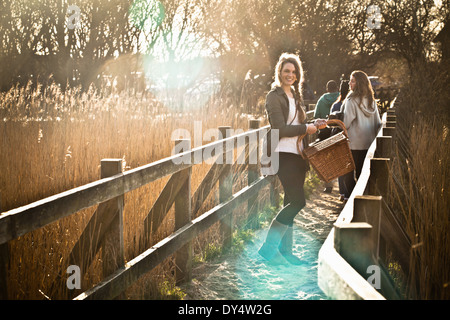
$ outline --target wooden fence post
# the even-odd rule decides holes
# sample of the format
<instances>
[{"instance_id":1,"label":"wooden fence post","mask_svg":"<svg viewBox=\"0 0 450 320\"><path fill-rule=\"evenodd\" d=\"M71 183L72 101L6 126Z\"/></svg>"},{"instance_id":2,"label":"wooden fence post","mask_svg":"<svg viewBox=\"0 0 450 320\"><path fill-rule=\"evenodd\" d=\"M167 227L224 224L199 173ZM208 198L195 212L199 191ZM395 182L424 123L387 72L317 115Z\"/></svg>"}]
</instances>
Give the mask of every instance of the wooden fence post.
<instances>
[{"instance_id":1,"label":"wooden fence post","mask_svg":"<svg viewBox=\"0 0 450 320\"><path fill-rule=\"evenodd\" d=\"M374 250L373 248L372 235L373 229L370 224L363 222L354 222L350 223L336 223L334 226L334 246L337 252L361 275L365 278L368 266L373 265L372 254Z\"/></svg>"},{"instance_id":2,"label":"wooden fence post","mask_svg":"<svg viewBox=\"0 0 450 320\"><path fill-rule=\"evenodd\" d=\"M388 184L389 166L390 158L372 158L370 161L370 167L371 173L368 182L367 187L369 195L380 195L386 198L388 190Z\"/></svg>"},{"instance_id":3,"label":"wooden fence post","mask_svg":"<svg viewBox=\"0 0 450 320\"><path fill-rule=\"evenodd\" d=\"M7 300L8 298L8 288L7 284L8 284L7 280L9 264L9 245L7 241L6 243L0 244L0 300ZM2 212L1 197L1 190L0 193L0 213Z\"/></svg>"},{"instance_id":4,"label":"wooden fence post","mask_svg":"<svg viewBox=\"0 0 450 320\"><path fill-rule=\"evenodd\" d=\"M124 265L124 251L123 228L123 219L124 195L122 195L110 200L114 206L110 209L116 212L116 213L106 233L102 242L103 272L103 276L106 277ZM101 159L101 179L106 178L117 174L122 173L122 159Z\"/></svg>"},{"instance_id":5,"label":"wooden fence post","mask_svg":"<svg viewBox=\"0 0 450 320\"><path fill-rule=\"evenodd\" d=\"M383 128L383 136L391 136L395 141L396 129L397 128L392 127L387 127Z\"/></svg>"},{"instance_id":6,"label":"wooden fence post","mask_svg":"<svg viewBox=\"0 0 450 320\"><path fill-rule=\"evenodd\" d=\"M387 116L387 121L392 122L396 122L396 116L394 112L394 114L392 113L388 113Z\"/></svg>"},{"instance_id":7,"label":"wooden fence post","mask_svg":"<svg viewBox=\"0 0 450 320\"><path fill-rule=\"evenodd\" d=\"M409 257L411 245L410 240L404 228L398 219L392 211L386 202L389 196L389 163L390 159L384 158L373 158L370 165L371 169L371 173L368 182L367 190L369 195L379 195L383 197L382 204L380 228L380 247L379 254L381 259L385 259L386 251L387 247L391 248L403 269L409 271Z\"/></svg>"},{"instance_id":8,"label":"wooden fence post","mask_svg":"<svg viewBox=\"0 0 450 320\"><path fill-rule=\"evenodd\" d=\"M376 137L376 149L374 155L375 158L391 158L392 152L392 137L388 136L378 136L380 137Z\"/></svg>"},{"instance_id":9,"label":"wooden fence post","mask_svg":"<svg viewBox=\"0 0 450 320\"><path fill-rule=\"evenodd\" d=\"M378 260L379 255L380 233L380 227L382 204L381 206L382 196L376 196L364 195L362 196L355 196L354 201L353 215L352 222L366 222L372 226L372 239L373 245L372 247L374 251L373 254L374 259Z\"/></svg>"},{"instance_id":10,"label":"wooden fence post","mask_svg":"<svg viewBox=\"0 0 450 320\"><path fill-rule=\"evenodd\" d=\"M192 221L191 191L191 174L192 170L190 167L174 174L178 176L184 176L182 179L184 182L175 198L174 207L175 205L175 231ZM177 284L190 281L192 274L192 262L193 250L192 241L189 241L176 252L175 263L177 267L176 272L176 282ZM191 149L191 143L190 139L176 139L175 146L182 143L186 146L180 151L184 152Z\"/></svg>"},{"instance_id":11,"label":"wooden fence post","mask_svg":"<svg viewBox=\"0 0 450 320\"><path fill-rule=\"evenodd\" d=\"M247 148L249 153L248 172L248 186L258 179L259 175L258 169L260 164L259 151L259 141L258 136L255 132L254 142L249 136L249 140L246 146L246 150ZM252 218L253 214L259 210L257 199L257 194L248 200L247 205L249 217ZM256 119L254 120L249 120L249 129L252 130L258 129L260 126L260 120ZM252 222L250 226L255 226ZM250 221L254 221L251 218Z\"/></svg>"},{"instance_id":12,"label":"wooden fence post","mask_svg":"<svg viewBox=\"0 0 450 320\"><path fill-rule=\"evenodd\" d=\"M219 180L219 198L220 204L224 202L232 196L232 166L233 148L229 151L225 142L223 144L223 162L222 166L224 166L223 173ZM230 212L221 222L221 232L223 236L224 241L223 246L225 250L231 248L232 241L233 225L233 214ZM229 132L230 126L221 126L219 128L221 135L222 139L229 137Z\"/></svg>"}]
</instances>

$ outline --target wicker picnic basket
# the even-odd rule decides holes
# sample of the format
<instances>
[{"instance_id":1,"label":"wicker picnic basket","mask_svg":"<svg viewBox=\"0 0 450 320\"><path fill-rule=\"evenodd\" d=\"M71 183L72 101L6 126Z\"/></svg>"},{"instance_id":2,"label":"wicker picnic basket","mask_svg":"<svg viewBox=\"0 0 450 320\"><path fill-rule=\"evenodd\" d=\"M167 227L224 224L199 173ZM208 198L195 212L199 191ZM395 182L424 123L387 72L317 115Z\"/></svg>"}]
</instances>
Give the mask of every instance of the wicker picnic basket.
<instances>
[{"instance_id":1,"label":"wicker picnic basket","mask_svg":"<svg viewBox=\"0 0 450 320\"><path fill-rule=\"evenodd\" d=\"M348 134L344 124L341 120L333 119L327 121L327 125L338 125L343 131L336 134L322 141L317 142L307 147L300 153L312 166L320 179L326 182L330 182L336 178L354 170L355 166L348 140ZM304 135L298 138L297 148L300 148L300 142Z\"/></svg>"}]
</instances>

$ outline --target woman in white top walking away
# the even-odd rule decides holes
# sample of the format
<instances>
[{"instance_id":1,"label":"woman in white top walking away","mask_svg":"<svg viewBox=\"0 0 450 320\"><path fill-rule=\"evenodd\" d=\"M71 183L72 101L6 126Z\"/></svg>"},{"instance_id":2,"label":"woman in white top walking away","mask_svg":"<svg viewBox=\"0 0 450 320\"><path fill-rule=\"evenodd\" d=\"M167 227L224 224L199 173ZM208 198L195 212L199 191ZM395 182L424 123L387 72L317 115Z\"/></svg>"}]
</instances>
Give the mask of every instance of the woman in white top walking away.
<instances>
[{"instance_id":1,"label":"woman in white top walking away","mask_svg":"<svg viewBox=\"0 0 450 320\"><path fill-rule=\"evenodd\" d=\"M350 147L355 164L355 171L346 174L343 179L347 190L344 197L348 199L356 184L356 181L360 176L365 157L367 153L368 149L375 138L381 125L380 117L371 84L366 73L362 71L355 71L351 73L349 85L350 91L341 108L344 113L344 123L348 133Z\"/></svg>"},{"instance_id":2,"label":"woman in white top walking away","mask_svg":"<svg viewBox=\"0 0 450 320\"><path fill-rule=\"evenodd\" d=\"M273 220L269 229L264 243L258 253L266 259L276 264L289 262L293 264L301 264L300 260L292 254L292 229L294 218L306 204L303 187L305 176L309 166L299 153L297 146L297 137L306 133L312 134L326 126L326 119L317 119L314 124L306 124L306 114L301 104L301 97L302 69L300 60L297 55L283 53L280 58L275 69L275 80L271 90L266 97L266 109L272 130L278 130L280 139L271 143L278 143L274 151L278 157L279 167L277 174L282 184L285 193L284 206Z\"/></svg>"}]
</instances>

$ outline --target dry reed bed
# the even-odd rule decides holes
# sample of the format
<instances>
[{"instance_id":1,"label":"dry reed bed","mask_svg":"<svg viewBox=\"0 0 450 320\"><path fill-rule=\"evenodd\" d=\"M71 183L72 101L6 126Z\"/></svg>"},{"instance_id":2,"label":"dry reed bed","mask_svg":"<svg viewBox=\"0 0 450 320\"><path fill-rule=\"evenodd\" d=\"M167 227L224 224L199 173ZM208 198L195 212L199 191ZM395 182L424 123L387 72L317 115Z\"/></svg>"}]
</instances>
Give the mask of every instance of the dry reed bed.
<instances>
[{"instance_id":1,"label":"dry reed bed","mask_svg":"<svg viewBox=\"0 0 450 320\"><path fill-rule=\"evenodd\" d=\"M171 133L176 129L186 129L193 134L193 121L202 121L202 131L224 125L229 125L233 128L248 129L248 117L240 113L238 108L224 106L224 102L212 99L203 108L195 108L182 114L174 112L152 98L125 92L104 97L93 90L83 93L77 88L63 92L55 85L44 88L38 85L36 89L15 87L0 97L0 159L2 166L0 176L1 206L5 211L87 183L99 179L101 158L122 158L125 171L171 155L173 144ZM9 299L65 299L68 295L67 289L53 286L55 279L66 277L68 255L96 208L92 207L10 242ZM142 251L140 240L143 230L143 222L168 178L164 178L126 194L124 212L124 236L126 261L132 259ZM158 298L157 287L154 280L162 281L172 275L175 267L171 258L164 263L127 292L127 296L134 298ZM83 273L82 288L86 289L102 279L100 254L88 270ZM169 213L153 239L153 244L171 233L173 229L173 213ZM194 192L211 165L202 164L194 167L191 181ZM217 228L194 240L195 251L200 252L212 238L216 238ZM214 193L204 206L203 211L218 203Z\"/></svg>"},{"instance_id":2,"label":"dry reed bed","mask_svg":"<svg viewBox=\"0 0 450 320\"><path fill-rule=\"evenodd\" d=\"M410 155L411 159L403 163L395 163L397 168L404 167L396 171L396 181L391 182L391 190L397 211L401 216L413 245L410 269L407 285L407 291L410 297L421 299L450 299L450 222L449 218L450 198L450 166L450 148L448 128L443 128L432 123L418 122L411 131ZM397 185L400 180L401 186Z\"/></svg>"},{"instance_id":3,"label":"dry reed bed","mask_svg":"<svg viewBox=\"0 0 450 320\"><path fill-rule=\"evenodd\" d=\"M450 100L448 88L449 80L448 64L419 66L403 90L396 104L397 126L397 145L394 149L397 154L394 158L393 169L390 180L392 203L412 242L410 274L406 275L407 297L411 299L450 299L450 186L450 118L448 113Z\"/></svg>"}]
</instances>

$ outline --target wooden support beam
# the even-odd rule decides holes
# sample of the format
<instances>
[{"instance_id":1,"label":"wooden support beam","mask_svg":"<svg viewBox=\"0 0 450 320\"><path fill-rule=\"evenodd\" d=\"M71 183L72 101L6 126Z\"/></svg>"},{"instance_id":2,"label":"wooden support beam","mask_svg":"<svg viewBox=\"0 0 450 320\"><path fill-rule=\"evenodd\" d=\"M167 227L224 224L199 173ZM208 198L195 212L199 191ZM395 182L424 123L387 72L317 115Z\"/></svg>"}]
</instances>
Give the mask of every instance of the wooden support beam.
<instances>
[{"instance_id":1,"label":"wooden support beam","mask_svg":"<svg viewBox=\"0 0 450 320\"><path fill-rule=\"evenodd\" d=\"M222 174L225 167L216 163L214 163L209 170L196 190L193 195L192 200L192 215L195 216L210 193L219 179Z\"/></svg>"},{"instance_id":2,"label":"wooden support beam","mask_svg":"<svg viewBox=\"0 0 450 320\"><path fill-rule=\"evenodd\" d=\"M367 186L368 194L371 195L380 195L386 197L388 191L388 187L389 179L388 180L390 158L371 158L370 161L370 175Z\"/></svg>"},{"instance_id":3,"label":"wooden support beam","mask_svg":"<svg viewBox=\"0 0 450 320\"><path fill-rule=\"evenodd\" d=\"M90 299L113 299L140 277L151 270L159 264L166 258L196 236L210 227L215 223L225 218L230 215L233 209L241 204L260 191L268 182L267 178L261 177L251 185L243 188L225 202L220 204L212 209L176 231L168 237L162 240L149 249L127 263L124 267L117 270L114 274L103 280L100 284L76 297L77 300Z\"/></svg>"},{"instance_id":4,"label":"wooden support beam","mask_svg":"<svg viewBox=\"0 0 450 320\"><path fill-rule=\"evenodd\" d=\"M391 158L392 154L392 137L388 136L377 136L376 139L376 148L374 156L376 158Z\"/></svg>"},{"instance_id":5,"label":"wooden support beam","mask_svg":"<svg viewBox=\"0 0 450 320\"><path fill-rule=\"evenodd\" d=\"M248 186L258 179L259 175L258 169L260 164L259 151L259 140L256 134L255 136L255 141L249 141L246 145L246 153L248 153L248 157L246 157L246 162L248 162ZM252 216L259 210L257 199L257 194L253 198L249 199L247 203L248 213L250 219L252 222ZM260 120L249 120L249 126L250 130L254 130L260 128Z\"/></svg>"},{"instance_id":6,"label":"wooden support beam","mask_svg":"<svg viewBox=\"0 0 450 320\"><path fill-rule=\"evenodd\" d=\"M192 219L191 192L191 178L192 168L187 168L174 174L174 176L184 176L180 180L184 181L175 197L175 231L190 223ZM176 272L176 283L178 284L184 282L190 281L192 276L192 264L193 250L192 241L189 241L181 247L176 253L175 263L177 267ZM182 143L186 140L176 140L175 145ZM188 143L190 146L190 139Z\"/></svg>"},{"instance_id":7,"label":"wooden support beam","mask_svg":"<svg viewBox=\"0 0 450 320\"><path fill-rule=\"evenodd\" d=\"M181 175L173 174L169 179L155 202L147 215L144 220L144 232L145 242L147 246L151 246L151 235L155 233L158 229L167 213L170 209L175 201L176 196L181 188L184 184L187 177L186 175Z\"/></svg>"},{"instance_id":8,"label":"wooden support beam","mask_svg":"<svg viewBox=\"0 0 450 320\"><path fill-rule=\"evenodd\" d=\"M354 199L353 214L352 222L365 222L371 225L373 230L372 235L372 240L373 244L372 246L373 250L374 250L372 254L375 261L378 260L379 254L380 229L381 213L381 208L382 196L375 196L365 195L361 196L357 195Z\"/></svg>"},{"instance_id":9,"label":"wooden support beam","mask_svg":"<svg viewBox=\"0 0 450 320\"><path fill-rule=\"evenodd\" d=\"M102 252L103 258L103 268L104 276L109 275L124 264L123 241L123 195L100 204L92 216L80 237L69 255L69 265L78 265L82 274L88 269L100 248L103 248ZM101 177L104 178L109 176L118 174L122 172L122 159L103 159L101 162Z\"/></svg>"},{"instance_id":10,"label":"wooden support beam","mask_svg":"<svg viewBox=\"0 0 450 320\"><path fill-rule=\"evenodd\" d=\"M396 126L396 121L386 121L386 122L383 127L391 127L395 128Z\"/></svg>"},{"instance_id":11,"label":"wooden support beam","mask_svg":"<svg viewBox=\"0 0 450 320\"><path fill-rule=\"evenodd\" d=\"M233 179L232 172L232 166L233 148L225 142L223 142L224 157L223 158L223 176L220 177L219 182L219 199L220 203L227 201L232 195L232 183ZM225 250L231 248L232 241L233 225L233 216L231 213L221 221L221 231L224 241L223 246ZM219 129L223 138L228 138L230 126L220 126Z\"/></svg>"},{"instance_id":12,"label":"wooden support beam","mask_svg":"<svg viewBox=\"0 0 450 320\"><path fill-rule=\"evenodd\" d=\"M396 122L396 115L391 113L388 113L387 116L387 121L392 122Z\"/></svg>"},{"instance_id":13,"label":"wooden support beam","mask_svg":"<svg viewBox=\"0 0 450 320\"><path fill-rule=\"evenodd\" d=\"M373 258L374 246L372 233L373 229L370 224L363 222L354 222L350 223L336 223L334 226L334 246L337 252L362 276L366 279L367 273L367 268L373 264Z\"/></svg>"},{"instance_id":14,"label":"wooden support beam","mask_svg":"<svg viewBox=\"0 0 450 320\"><path fill-rule=\"evenodd\" d=\"M102 258L103 262L102 266L103 272L103 276L105 277L111 274L116 270L124 265L124 250L123 227L124 194L108 201L109 205L108 207L111 207L110 212L106 213L112 215L112 222L108 225L100 220L98 221L104 225L102 226L107 228L101 243L102 247ZM101 162L101 178L106 178L122 173L122 159L103 159Z\"/></svg>"},{"instance_id":15,"label":"wooden support beam","mask_svg":"<svg viewBox=\"0 0 450 320\"><path fill-rule=\"evenodd\" d=\"M388 206L386 200L389 196L389 159L383 158L373 158L370 165L371 173L368 183L368 193L371 195L378 195L383 197L381 215L380 228L381 232L380 245L382 247L389 246L398 260L406 274L409 270L409 262L411 243L408 236L398 219ZM380 249L380 255L381 259L385 259L385 252Z\"/></svg>"},{"instance_id":16,"label":"wooden support beam","mask_svg":"<svg viewBox=\"0 0 450 320\"><path fill-rule=\"evenodd\" d=\"M385 127L381 130L383 130L383 136L391 136L395 141L396 135L396 128L390 127Z\"/></svg>"}]
</instances>

